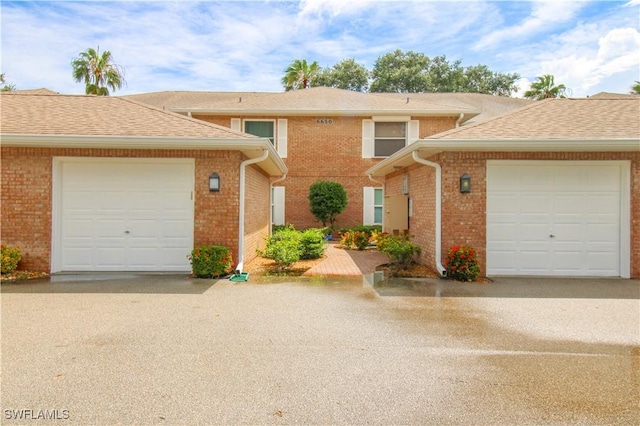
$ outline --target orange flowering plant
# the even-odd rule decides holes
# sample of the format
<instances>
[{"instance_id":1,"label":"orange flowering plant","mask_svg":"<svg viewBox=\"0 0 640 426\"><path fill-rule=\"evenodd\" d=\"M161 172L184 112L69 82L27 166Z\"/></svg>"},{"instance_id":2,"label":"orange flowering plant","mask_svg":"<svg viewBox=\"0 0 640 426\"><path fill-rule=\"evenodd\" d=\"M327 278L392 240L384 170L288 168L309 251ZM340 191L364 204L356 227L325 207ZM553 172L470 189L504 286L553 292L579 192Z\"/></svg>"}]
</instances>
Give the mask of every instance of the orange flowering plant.
<instances>
[{"instance_id":1,"label":"orange flowering plant","mask_svg":"<svg viewBox=\"0 0 640 426\"><path fill-rule=\"evenodd\" d=\"M213 278L222 276L233 272L234 266L231 253L229 248L221 246L202 246L194 249L188 257L191 262L193 275L199 278Z\"/></svg>"},{"instance_id":2,"label":"orange flowering plant","mask_svg":"<svg viewBox=\"0 0 640 426\"><path fill-rule=\"evenodd\" d=\"M453 246L449 250L447 256L444 261L448 278L460 281L474 281L480 273L480 268L476 260L476 250L470 247Z\"/></svg>"},{"instance_id":3,"label":"orange flowering plant","mask_svg":"<svg viewBox=\"0 0 640 426\"><path fill-rule=\"evenodd\" d=\"M20 248L16 246L0 245L0 251L1 259L0 272L3 274L10 273L16 270L19 262L22 256Z\"/></svg>"}]
</instances>

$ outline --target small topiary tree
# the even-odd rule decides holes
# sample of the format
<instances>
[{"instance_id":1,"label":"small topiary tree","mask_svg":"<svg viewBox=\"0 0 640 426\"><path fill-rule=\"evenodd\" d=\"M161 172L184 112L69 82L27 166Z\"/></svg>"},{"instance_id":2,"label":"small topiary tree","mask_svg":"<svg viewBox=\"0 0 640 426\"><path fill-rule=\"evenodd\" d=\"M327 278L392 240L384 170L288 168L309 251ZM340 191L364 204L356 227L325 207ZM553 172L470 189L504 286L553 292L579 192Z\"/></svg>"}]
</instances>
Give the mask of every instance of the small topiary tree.
<instances>
[{"instance_id":1,"label":"small topiary tree","mask_svg":"<svg viewBox=\"0 0 640 426\"><path fill-rule=\"evenodd\" d=\"M346 191L342 185L336 182L326 181L318 181L310 186L308 197L312 214L326 227L328 222L330 228L334 228L334 224L336 220L336 216L344 211L348 202Z\"/></svg>"}]
</instances>

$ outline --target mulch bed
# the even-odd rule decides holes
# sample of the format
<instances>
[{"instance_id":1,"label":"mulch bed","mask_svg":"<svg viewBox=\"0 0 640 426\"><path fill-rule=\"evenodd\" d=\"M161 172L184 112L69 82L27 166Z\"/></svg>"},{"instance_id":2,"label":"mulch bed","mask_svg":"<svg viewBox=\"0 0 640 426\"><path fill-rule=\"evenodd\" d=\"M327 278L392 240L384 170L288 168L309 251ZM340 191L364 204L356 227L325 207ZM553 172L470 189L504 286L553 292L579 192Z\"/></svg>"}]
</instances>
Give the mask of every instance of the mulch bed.
<instances>
[{"instance_id":1,"label":"mulch bed","mask_svg":"<svg viewBox=\"0 0 640 426\"><path fill-rule=\"evenodd\" d=\"M18 270L11 273L4 274L0 275L0 281L5 282L14 282L35 279L48 277L50 274L42 272L26 271L22 271Z\"/></svg>"}]
</instances>

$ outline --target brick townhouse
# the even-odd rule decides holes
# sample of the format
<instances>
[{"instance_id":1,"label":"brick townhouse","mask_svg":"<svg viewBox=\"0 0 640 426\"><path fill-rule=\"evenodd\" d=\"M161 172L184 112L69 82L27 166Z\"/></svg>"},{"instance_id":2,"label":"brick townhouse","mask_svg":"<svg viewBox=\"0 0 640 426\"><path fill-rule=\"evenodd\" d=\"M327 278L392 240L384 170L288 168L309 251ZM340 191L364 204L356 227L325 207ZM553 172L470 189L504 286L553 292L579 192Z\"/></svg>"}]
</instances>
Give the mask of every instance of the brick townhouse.
<instances>
[{"instance_id":1,"label":"brick townhouse","mask_svg":"<svg viewBox=\"0 0 640 426\"><path fill-rule=\"evenodd\" d=\"M289 170L285 180L274 183L272 198L272 215L274 224L292 224L299 228L316 227L321 225L311 214L307 197L309 186L318 180L328 180L341 183L347 191L348 203L346 211L338 216L337 227L349 227L360 224L382 224L383 187L380 181L368 179L365 171L393 153L417 140L528 104L526 100L475 94L450 93L446 94L369 94L323 87L277 93L251 92L158 92L127 96L133 99L195 118L259 136L270 138Z\"/></svg>"}]
</instances>

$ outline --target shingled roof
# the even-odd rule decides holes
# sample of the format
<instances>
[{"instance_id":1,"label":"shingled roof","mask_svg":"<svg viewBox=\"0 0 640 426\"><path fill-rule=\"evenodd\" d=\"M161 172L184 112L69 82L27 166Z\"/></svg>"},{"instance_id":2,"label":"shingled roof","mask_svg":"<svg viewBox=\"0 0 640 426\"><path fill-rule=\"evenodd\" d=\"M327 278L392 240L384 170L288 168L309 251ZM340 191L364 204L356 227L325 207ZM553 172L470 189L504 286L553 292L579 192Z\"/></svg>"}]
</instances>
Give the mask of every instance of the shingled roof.
<instances>
[{"instance_id":1,"label":"shingled roof","mask_svg":"<svg viewBox=\"0 0 640 426\"><path fill-rule=\"evenodd\" d=\"M125 98L87 95L62 95L44 90L31 91L12 91L0 93L0 135L3 146L85 148L217 150L229 150L242 152L247 158L258 158L267 150L268 157L256 165L273 176L282 175L288 170L269 140L226 128Z\"/></svg>"},{"instance_id":2,"label":"shingled roof","mask_svg":"<svg viewBox=\"0 0 640 426\"><path fill-rule=\"evenodd\" d=\"M163 137L232 138L252 138L253 136L239 132L235 132L227 128L187 117L183 115L161 110L150 105L119 97L101 97L89 95L62 95L44 90L36 91L9 91L0 93L1 134L58 135Z\"/></svg>"},{"instance_id":3,"label":"shingled roof","mask_svg":"<svg viewBox=\"0 0 640 426\"><path fill-rule=\"evenodd\" d=\"M482 121L435 135L428 139L607 139L640 138L640 97L609 97L607 98L549 99L533 103L523 108Z\"/></svg>"},{"instance_id":4,"label":"shingled roof","mask_svg":"<svg viewBox=\"0 0 640 426\"><path fill-rule=\"evenodd\" d=\"M315 87L307 89L284 92L160 92L148 94L128 95L131 99L183 113L257 115L271 114L276 115L366 115L458 116L465 113L464 122L480 113L477 109L458 105L448 105L442 102L428 102L424 100L405 96L388 96L376 93L364 93L327 87Z\"/></svg>"}]
</instances>

